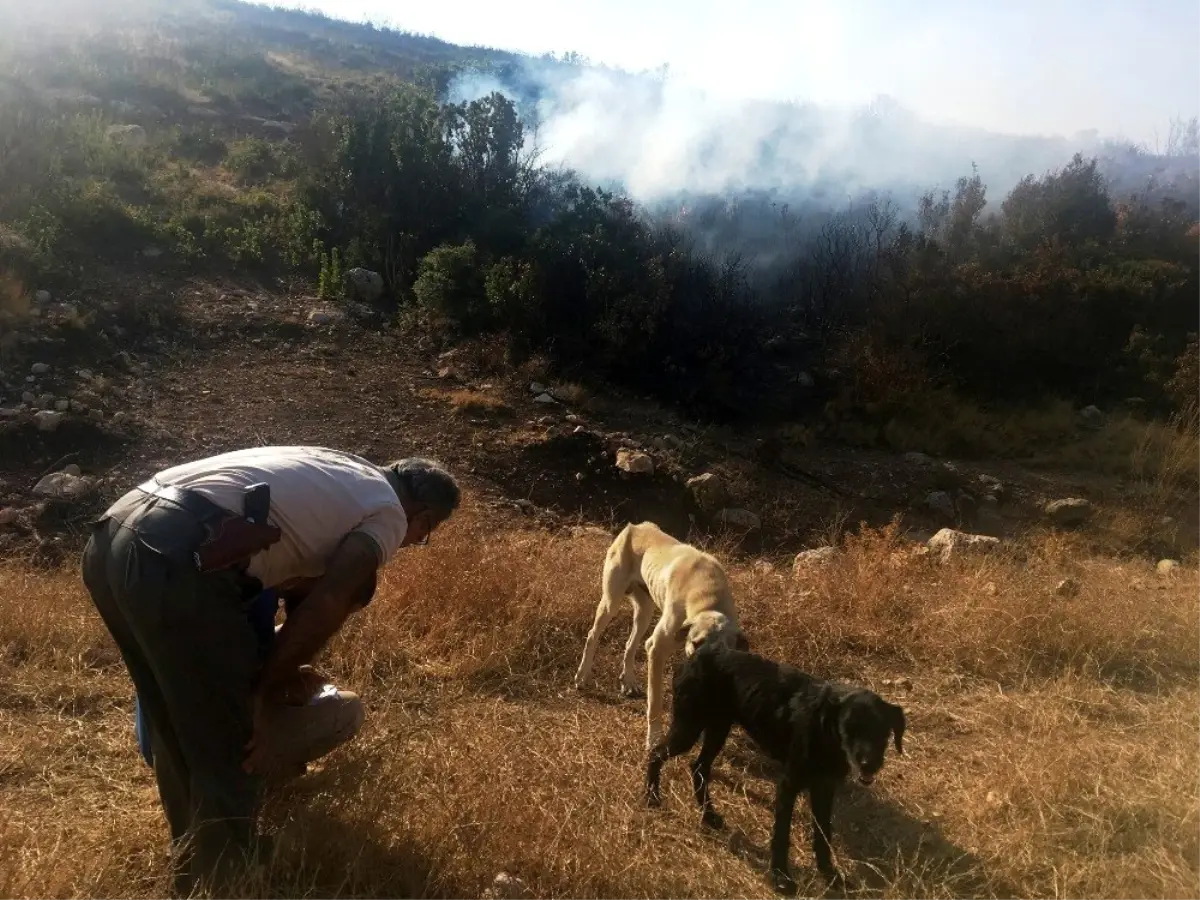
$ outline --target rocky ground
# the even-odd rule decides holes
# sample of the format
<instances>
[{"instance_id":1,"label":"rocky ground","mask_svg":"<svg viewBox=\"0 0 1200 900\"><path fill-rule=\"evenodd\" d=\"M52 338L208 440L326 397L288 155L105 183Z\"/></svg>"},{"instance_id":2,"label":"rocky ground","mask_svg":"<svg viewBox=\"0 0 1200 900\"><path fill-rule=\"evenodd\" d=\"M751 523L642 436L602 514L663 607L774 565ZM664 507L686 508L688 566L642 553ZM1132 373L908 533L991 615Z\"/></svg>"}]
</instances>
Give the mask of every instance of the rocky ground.
<instances>
[{"instance_id":1,"label":"rocky ground","mask_svg":"<svg viewBox=\"0 0 1200 900\"><path fill-rule=\"evenodd\" d=\"M156 469L191 458L259 443L320 443L380 459L413 454L435 455L462 476L474 503L503 516L544 527L617 526L628 520L653 519L682 537L723 540L727 547L786 565L797 551L822 546L841 528L898 519L914 539L925 540L944 526L1002 539L1041 526L1078 528L1104 542L1115 511L1137 506L1136 490L1115 480L1026 469L1012 463L936 460L921 454L854 450L809 440L808 433L691 423L645 399L555 382L533 366L514 372L495 347L471 345L444 350L397 328L386 314L369 304L318 305L307 284L188 278L147 257L136 279L98 271L78 290L60 294L39 290L30 318L8 324L0 342L0 549L47 563L60 562L79 549L86 519ZM1171 516L1156 515L1138 552L1156 557L1184 554L1194 546L1196 505L1181 496Z\"/></svg>"}]
</instances>

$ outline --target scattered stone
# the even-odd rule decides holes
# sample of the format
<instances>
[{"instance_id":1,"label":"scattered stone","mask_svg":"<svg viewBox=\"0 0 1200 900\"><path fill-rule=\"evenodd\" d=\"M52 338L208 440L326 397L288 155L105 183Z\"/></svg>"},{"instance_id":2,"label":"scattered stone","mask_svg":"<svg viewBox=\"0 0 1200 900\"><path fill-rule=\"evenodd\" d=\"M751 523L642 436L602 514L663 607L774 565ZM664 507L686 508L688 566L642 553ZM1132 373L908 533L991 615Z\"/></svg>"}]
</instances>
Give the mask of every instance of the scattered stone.
<instances>
[{"instance_id":1,"label":"scattered stone","mask_svg":"<svg viewBox=\"0 0 1200 900\"><path fill-rule=\"evenodd\" d=\"M30 370L33 375L38 376L48 374L52 367L46 363L39 362L32 365Z\"/></svg>"},{"instance_id":2,"label":"scattered stone","mask_svg":"<svg viewBox=\"0 0 1200 900\"><path fill-rule=\"evenodd\" d=\"M1106 416L1099 408L1094 405L1090 405L1079 411L1079 420L1081 427L1090 430L1098 430L1106 423Z\"/></svg>"},{"instance_id":3,"label":"scattered stone","mask_svg":"<svg viewBox=\"0 0 1200 900\"><path fill-rule=\"evenodd\" d=\"M927 466L933 464L933 459L926 454L914 451L903 454L905 461L914 465Z\"/></svg>"},{"instance_id":4,"label":"scattered stone","mask_svg":"<svg viewBox=\"0 0 1200 900\"><path fill-rule=\"evenodd\" d=\"M319 326L331 324L340 319L341 315L337 311L328 309L314 308L308 312L306 320L309 325Z\"/></svg>"},{"instance_id":5,"label":"scattered stone","mask_svg":"<svg viewBox=\"0 0 1200 900\"><path fill-rule=\"evenodd\" d=\"M83 413L87 411L87 406L78 400L74 399L71 399L68 404L69 411L77 413Z\"/></svg>"},{"instance_id":6,"label":"scattered stone","mask_svg":"<svg viewBox=\"0 0 1200 900\"><path fill-rule=\"evenodd\" d=\"M577 425L573 430L572 434L583 434L588 431L587 427L583 425Z\"/></svg>"},{"instance_id":7,"label":"scattered stone","mask_svg":"<svg viewBox=\"0 0 1200 900\"><path fill-rule=\"evenodd\" d=\"M81 477L82 473L81 468L76 464L72 463L67 465L62 469L62 473L76 477Z\"/></svg>"},{"instance_id":8,"label":"scattered stone","mask_svg":"<svg viewBox=\"0 0 1200 900\"><path fill-rule=\"evenodd\" d=\"M955 514L955 505L953 500L947 492L943 491L933 491L927 495L924 501L924 505L931 510L948 518L953 518Z\"/></svg>"},{"instance_id":9,"label":"scattered stone","mask_svg":"<svg viewBox=\"0 0 1200 900\"><path fill-rule=\"evenodd\" d=\"M668 450L680 451L684 449L686 443L680 438L673 434L668 433L661 436L661 440Z\"/></svg>"},{"instance_id":10,"label":"scattered stone","mask_svg":"<svg viewBox=\"0 0 1200 900\"><path fill-rule=\"evenodd\" d=\"M558 423L555 417L547 415L541 417L537 420L537 424L546 427L552 426Z\"/></svg>"},{"instance_id":11,"label":"scattered stone","mask_svg":"<svg viewBox=\"0 0 1200 900\"><path fill-rule=\"evenodd\" d=\"M548 389L547 386L537 381L532 381L528 387L529 393L538 394L546 393Z\"/></svg>"},{"instance_id":12,"label":"scattered stone","mask_svg":"<svg viewBox=\"0 0 1200 900\"><path fill-rule=\"evenodd\" d=\"M36 395L29 391L25 391L22 395L21 399L24 403L32 405L38 401Z\"/></svg>"},{"instance_id":13,"label":"scattered stone","mask_svg":"<svg viewBox=\"0 0 1200 900\"><path fill-rule=\"evenodd\" d=\"M523 498L515 501L516 507L522 512L527 515L531 515L535 512L536 508L532 501Z\"/></svg>"},{"instance_id":14,"label":"scattered stone","mask_svg":"<svg viewBox=\"0 0 1200 900\"><path fill-rule=\"evenodd\" d=\"M801 371L796 377L796 382L801 388L810 389L815 386L815 380L811 374L805 371Z\"/></svg>"},{"instance_id":15,"label":"scattered stone","mask_svg":"<svg viewBox=\"0 0 1200 900\"><path fill-rule=\"evenodd\" d=\"M54 405L55 401L54 395L50 393L42 393L37 399L37 405L44 409L49 409Z\"/></svg>"},{"instance_id":16,"label":"scattered stone","mask_svg":"<svg viewBox=\"0 0 1200 900\"><path fill-rule=\"evenodd\" d=\"M34 495L48 499L69 501L76 500L87 494L93 486L90 478L82 477L63 471L44 476L35 486L33 490Z\"/></svg>"},{"instance_id":17,"label":"scattered stone","mask_svg":"<svg viewBox=\"0 0 1200 900\"><path fill-rule=\"evenodd\" d=\"M70 401L66 399L60 399L55 401L54 406L55 410L62 412L68 411L70 406Z\"/></svg>"},{"instance_id":18,"label":"scattered stone","mask_svg":"<svg viewBox=\"0 0 1200 900\"><path fill-rule=\"evenodd\" d=\"M19 510L13 507L0 508L0 526L6 526L11 524L17 520L19 516Z\"/></svg>"},{"instance_id":19,"label":"scattered stone","mask_svg":"<svg viewBox=\"0 0 1200 900\"><path fill-rule=\"evenodd\" d=\"M1088 500L1080 498L1067 498L1049 502L1044 509L1045 513L1055 525L1066 527L1072 527L1080 525L1087 521L1094 512L1094 508Z\"/></svg>"},{"instance_id":20,"label":"scattered stone","mask_svg":"<svg viewBox=\"0 0 1200 900\"><path fill-rule=\"evenodd\" d=\"M654 461L648 454L623 448L616 453L616 465L618 469L633 475L651 475L654 471Z\"/></svg>"},{"instance_id":21,"label":"scattered stone","mask_svg":"<svg viewBox=\"0 0 1200 900\"><path fill-rule=\"evenodd\" d=\"M353 298L369 303L373 303L382 297L384 289L384 281L381 274L364 268L358 267L348 271L345 277Z\"/></svg>"},{"instance_id":22,"label":"scattered stone","mask_svg":"<svg viewBox=\"0 0 1200 900\"><path fill-rule=\"evenodd\" d=\"M126 371L133 372L136 368L135 364L130 354L126 351L120 351L116 354L116 358L121 365Z\"/></svg>"},{"instance_id":23,"label":"scattered stone","mask_svg":"<svg viewBox=\"0 0 1200 900\"><path fill-rule=\"evenodd\" d=\"M522 880L506 872L502 871L495 876L491 886L485 893L490 900L523 900L530 895L527 887Z\"/></svg>"},{"instance_id":24,"label":"scattered stone","mask_svg":"<svg viewBox=\"0 0 1200 900\"><path fill-rule=\"evenodd\" d=\"M1078 581L1073 578L1066 578L1058 582L1054 592L1056 596L1069 598L1074 597L1079 593L1080 587Z\"/></svg>"},{"instance_id":25,"label":"scattered stone","mask_svg":"<svg viewBox=\"0 0 1200 900\"><path fill-rule=\"evenodd\" d=\"M955 556L966 554L981 554L996 549L1001 543L999 539L991 536L967 533L948 528L942 528L925 543L927 550L940 556L941 561L945 562Z\"/></svg>"},{"instance_id":26,"label":"scattered stone","mask_svg":"<svg viewBox=\"0 0 1200 900\"><path fill-rule=\"evenodd\" d=\"M543 405L552 405L558 402L549 393L543 392L534 397L534 402Z\"/></svg>"},{"instance_id":27,"label":"scattered stone","mask_svg":"<svg viewBox=\"0 0 1200 900\"><path fill-rule=\"evenodd\" d=\"M569 424L578 425L584 424L582 418L576 414L572 413L569 413L564 416L564 421Z\"/></svg>"},{"instance_id":28,"label":"scattered stone","mask_svg":"<svg viewBox=\"0 0 1200 900\"><path fill-rule=\"evenodd\" d=\"M761 528L761 518L756 514L748 510L740 508L727 508L719 511L716 516L717 520L724 524L747 529L754 530Z\"/></svg>"},{"instance_id":29,"label":"scattered stone","mask_svg":"<svg viewBox=\"0 0 1200 900\"><path fill-rule=\"evenodd\" d=\"M57 429L64 417L62 412L47 410L41 410L34 415L37 424L38 430L46 432L52 432Z\"/></svg>"},{"instance_id":30,"label":"scattered stone","mask_svg":"<svg viewBox=\"0 0 1200 900\"><path fill-rule=\"evenodd\" d=\"M1172 577L1181 564L1177 561L1172 559L1161 559L1156 566L1156 570L1159 575L1165 577Z\"/></svg>"},{"instance_id":31,"label":"scattered stone","mask_svg":"<svg viewBox=\"0 0 1200 900\"><path fill-rule=\"evenodd\" d=\"M793 573L797 574L810 569L823 567L833 562L838 554L838 549L833 546L823 546L816 548L810 549L799 552L794 559L793 568Z\"/></svg>"},{"instance_id":32,"label":"scattered stone","mask_svg":"<svg viewBox=\"0 0 1200 900\"><path fill-rule=\"evenodd\" d=\"M49 290L41 289L36 291L35 296L35 302L43 305L51 302L52 296Z\"/></svg>"},{"instance_id":33,"label":"scattered stone","mask_svg":"<svg viewBox=\"0 0 1200 900\"><path fill-rule=\"evenodd\" d=\"M0 418L5 419L16 418L22 413L18 408L10 408L0 407Z\"/></svg>"},{"instance_id":34,"label":"scattered stone","mask_svg":"<svg viewBox=\"0 0 1200 900\"><path fill-rule=\"evenodd\" d=\"M977 479L981 487L985 492L998 499L1004 496L1007 492L1006 486L996 477L986 474L980 474Z\"/></svg>"},{"instance_id":35,"label":"scattered stone","mask_svg":"<svg viewBox=\"0 0 1200 900\"><path fill-rule=\"evenodd\" d=\"M92 371L88 369L81 369L76 372L77 376L83 380L88 381L92 380L94 376Z\"/></svg>"},{"instance_id":36,"label":"scattered stone","mask_svg":"<svg viewBox=\"0 0 1200 900\"><path fill-rule=\"evenodd\" d=\"M148 140L146 131L142 126L135 124L113 124L106 129L106 136L115 142L131 149L140 149L147 145Z\"/></svg>"},{"instance_id":37,"label":"scattered stone","mask_svg":"<svg viewBox=\"0 0 1200 900\"><path fill-rule=\"evenodd\" d=\"M714 512L726 506L729 501L728 491L722 479L714 473L706 473L690 478L686 482L686 487L697 507L706 512Z\"/></svg>"}]
</instances>

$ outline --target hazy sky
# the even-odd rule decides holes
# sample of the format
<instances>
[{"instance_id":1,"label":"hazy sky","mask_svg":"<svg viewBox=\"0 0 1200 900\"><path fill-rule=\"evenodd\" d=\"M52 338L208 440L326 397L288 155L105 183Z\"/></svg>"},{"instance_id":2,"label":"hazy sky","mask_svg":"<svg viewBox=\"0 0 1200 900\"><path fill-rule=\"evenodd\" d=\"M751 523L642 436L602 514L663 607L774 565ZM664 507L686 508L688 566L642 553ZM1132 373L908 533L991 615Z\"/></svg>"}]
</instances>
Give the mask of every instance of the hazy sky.
<instances>
[{"instance_id":1,"label":"hazy sky","mask_svg":"<svg viewBox=\"0 0 1200 900\"><path fill-rule=\"evenodd\" d=\"M1071 135L1086 128L1148 142L1164 135L1171 117L1200 114L1200 2L1196 0L746 0L458 0L454 2L388 2L384 0L282 0L347 19L368 19L451 41L533 53L576 51L596 62L637 70L669 65L672 78L735 97L802 99L831 104L856 104L887 93L926 118L961 122L1007 132Z\"/></svg>"}]
</instances>

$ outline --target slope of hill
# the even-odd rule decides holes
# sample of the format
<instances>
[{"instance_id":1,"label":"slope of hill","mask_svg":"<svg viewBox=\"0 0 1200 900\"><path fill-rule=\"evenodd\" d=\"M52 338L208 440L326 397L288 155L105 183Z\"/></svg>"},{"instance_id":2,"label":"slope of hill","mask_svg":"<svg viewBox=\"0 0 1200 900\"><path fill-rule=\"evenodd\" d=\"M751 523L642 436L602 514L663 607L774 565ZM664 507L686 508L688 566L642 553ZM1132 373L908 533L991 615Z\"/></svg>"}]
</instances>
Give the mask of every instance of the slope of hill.
<instances>
[{"instance_id":1,"label":"slope of hill","mask_svg":"<svg viewBox=\"0 0 1200 900\"><path fill-rule=\"evenodd\" d=\"M787 232L787 216L743 228L745 199L693 203L706 254L626 201L534 164L520 152L522 130L503 101L447 106L434 99L466 66L519 75L527 63L508 54L219 0L99 5L57 2L1 12L0 183L0 853L0 895L160 897L167 889L166 836L152 782L134 747L129 682L74 570L88 518L151 472L184 459L260 443L324 443L381 460L420 452L445 460L465 484L465 509L428 547L408 550L383 574L378 600L332 646L322 663L368 702L361 737L273 796L266 818L280 856L245 896L761 896L773 770L740 738L717 765L715 794L731 828L718 836L697 829L682 765L668 768L665 810L648 812L639 801L642 705L615 695L617 628L605 639L593 692L568 690L594 607L604 545L623 522L649 518L727 560L756 649L822 674L868 684L908 709L910 734L873 789L849 788L835 816L835 849L854 896L1181 896L1199 891L1197 481L1194 208L1111 197L1084 160L1012 193L995 222L981 214L982 184L964 179L953 198L931 197L904 230L879 203L821 222L812 244L792 239L776 294L721 254L740 236ZM939 558L922 541L943 526L999 537L996 550ZM725 486L726 521L692 494L687 479L708 472ZM821 892L800 818L792 853L806 895ZM1084 520L1068 527L1045 508L1058 498L1086 499ZM633 475L616 464L629 451L649 456L654 472ZM67 495L36 489L44 475L61 472Z\"/></svg>"}]
</instances>

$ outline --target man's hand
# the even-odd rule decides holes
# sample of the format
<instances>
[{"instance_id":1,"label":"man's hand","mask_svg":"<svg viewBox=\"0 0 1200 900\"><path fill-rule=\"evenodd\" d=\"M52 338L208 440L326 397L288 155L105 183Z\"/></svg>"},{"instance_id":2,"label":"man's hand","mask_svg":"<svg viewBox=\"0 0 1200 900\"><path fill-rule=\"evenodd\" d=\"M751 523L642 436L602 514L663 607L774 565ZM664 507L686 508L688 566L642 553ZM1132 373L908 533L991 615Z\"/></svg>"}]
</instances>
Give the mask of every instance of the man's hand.
<instances>
[{"instance_id":1,"label":"man's hand","mask_svg":"<svg viewBox=\"0 0 1200 900\"><path fill-rule=\"evenodd\" d=\"M262 725L264 707L275 697L286 691L289 683L295 680L301 667L309 663L326 643L340 628L349 614L360 605L363 594L373 584L380 557L374 542L363 534L352 533L341 543L328 564L324 575L315 582L302 603L290 614L277 634L255 689L253 707L253 735L247 747L248 754L243 766L247 772L262 771L270 755L269 740Z\"/></svg>"}]
</instances>

